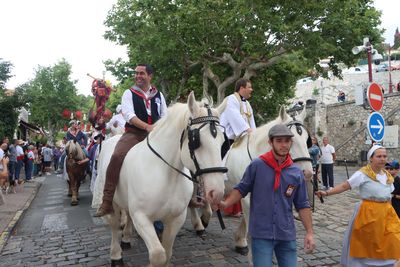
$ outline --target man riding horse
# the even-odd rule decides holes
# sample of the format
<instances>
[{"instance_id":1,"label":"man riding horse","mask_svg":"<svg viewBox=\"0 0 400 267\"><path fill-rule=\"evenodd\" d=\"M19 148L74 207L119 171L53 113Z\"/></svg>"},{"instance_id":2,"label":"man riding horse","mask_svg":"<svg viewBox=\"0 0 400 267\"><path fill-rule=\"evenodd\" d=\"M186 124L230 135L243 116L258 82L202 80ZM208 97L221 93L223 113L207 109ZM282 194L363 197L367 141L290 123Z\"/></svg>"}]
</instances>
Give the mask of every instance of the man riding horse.
<instances>
[{"instance_id":1,"label":"man riding horse","mask_svg":"<svg viewBox=\"0 0 400 267\"><path fill-rule=\"evenodd\" d=\"M119 140L116 146L107 169L102 203L95 216L100 217L113 212L112 202L119 179L120 171L125 157L129 150L138 143L145 139L148 133L152 131L154 123L166 114L167 106L163 94L150 84L153 76L153 68L147 64L139 64L135 69L135 84L132 88L125 90L121 100L122 109L122 113L126 121L125 132Z\"/></svg>"}]
</instances>

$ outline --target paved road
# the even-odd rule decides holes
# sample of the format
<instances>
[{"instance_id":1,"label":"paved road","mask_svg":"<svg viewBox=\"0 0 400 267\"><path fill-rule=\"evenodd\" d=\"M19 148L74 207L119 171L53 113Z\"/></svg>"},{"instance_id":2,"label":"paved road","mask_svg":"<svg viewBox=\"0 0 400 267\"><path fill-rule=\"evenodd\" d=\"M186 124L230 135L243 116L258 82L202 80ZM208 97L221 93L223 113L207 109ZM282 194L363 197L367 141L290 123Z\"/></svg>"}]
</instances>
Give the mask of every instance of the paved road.
<instances>
[{"instance_id":1,"label":"paved road","mask_svg":"<svg viewBox=\"0 0 400 267\"><path fill-rule=\"evenodd\" d=\"M54 175L44 178L41 187L34 201L21 220L0 255L0 266L109 266L109 254L110 234L106 222L102 219L93 217L94 210L90 208L91 196L87 182L83 185L80 191L80 206L70 207L66 186L62 180ZM212 220L207 230L207 234L203 239L196 236L188 219L179 233L175 242L171 266L249 266L247 256L241 256L234 252L233 237L233 231L239 223L239 219L226 217L225 222L228 228L222 232L216 218ZM354 205L358 200L356 192L348 192L341 195L329 197L323 205L318 202L314 218L314 227L317 246L315 253L308 255L304 254L302 247L304 232L301 223L297 222L298 234L298 254L299 266L339 266L339 262L342 238ZM126 266L145 266L148 262L148 255L143 241L136 236L132 243L132 249L125 251L123 255ZM337 183L347 178L343 168L335 168Z\"/></svg>"}]
</instances>

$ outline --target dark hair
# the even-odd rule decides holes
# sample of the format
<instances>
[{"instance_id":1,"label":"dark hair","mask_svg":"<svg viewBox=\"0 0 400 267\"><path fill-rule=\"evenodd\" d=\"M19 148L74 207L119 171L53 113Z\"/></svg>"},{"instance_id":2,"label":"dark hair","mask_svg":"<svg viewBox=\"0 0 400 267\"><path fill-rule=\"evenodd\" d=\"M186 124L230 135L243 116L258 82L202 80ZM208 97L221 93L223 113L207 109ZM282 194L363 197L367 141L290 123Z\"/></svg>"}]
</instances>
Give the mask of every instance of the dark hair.
<instances>
[{"instance_id":1,"label":"dark hair","mask_svg":"<svg viewBox=\"0 0 400 267\"><path fill-rule=\"evenodd\" d=\"M139 64L136 66L141 66L145 67L146 71L148 75L152 75L154 72L154 71L153 67L149 64Z\"/></svg>"},{"instance_id":2,"label":"dark hair","mask_svg":"<svg viewBox=\"0 0 400 267\"><path fill-rule=\"evenodd\" d=\"M246 87L248 82L249 84L250 82L250 80L242 78L238 80L237 79L235 86L235 92L238 92L239 91L241 87Z\"/></svg>"}]
</instances>

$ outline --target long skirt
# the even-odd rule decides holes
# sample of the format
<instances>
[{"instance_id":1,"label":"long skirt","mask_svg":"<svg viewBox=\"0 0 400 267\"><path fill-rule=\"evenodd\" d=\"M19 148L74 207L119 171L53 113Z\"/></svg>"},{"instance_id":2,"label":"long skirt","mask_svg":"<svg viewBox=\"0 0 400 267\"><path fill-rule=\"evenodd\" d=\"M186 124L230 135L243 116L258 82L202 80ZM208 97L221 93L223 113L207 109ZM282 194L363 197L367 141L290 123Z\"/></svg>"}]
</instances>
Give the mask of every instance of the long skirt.
<instances>
[{"instance_id":1,"label":"long skirt","mask_svg":"<svg viewBox=\"0 0 400 267\"><path fill-rule=\"evenodd\" d=\"M359 267L378 266L391 267L395 264L398 252L396 252L396 246L400 246L400 226L393 216L397 216L389 203L380 203L364 200L356 205L344 238L341 259L341 264L350 267ZM382 248L378 247L387 244L392 244L393 250L386 249L382 253ZM384 254L388 252L390 256L395 255L392 259L390 257L386 258ZM375 211L380 214L374 214ZM370 256L363 256L365 255L372 255Z\"/></svg>"}]
</instances>

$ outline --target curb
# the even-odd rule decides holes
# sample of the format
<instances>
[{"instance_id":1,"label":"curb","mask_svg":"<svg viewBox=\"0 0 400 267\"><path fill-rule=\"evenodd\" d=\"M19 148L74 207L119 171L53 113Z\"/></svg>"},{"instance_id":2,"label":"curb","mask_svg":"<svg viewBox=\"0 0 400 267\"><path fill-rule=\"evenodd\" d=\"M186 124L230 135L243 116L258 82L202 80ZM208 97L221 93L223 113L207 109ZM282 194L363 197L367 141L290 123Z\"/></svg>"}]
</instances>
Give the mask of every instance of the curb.
<instances>
[{"instance_id":1,"label":"curb","mask_svg":"<svg viewBox=\"0 0 400 267\"><path fill-rule=\"evenodd\" d=\"M42 183L38 182L36 187L34 189L32 194L28 199L22 209L16 211L16 213L13 218L9 223L6 228L2 233L0 236L0 253L1 253L3 249L11 235L22 216L26 213L25 212L30 206L32 202L35 198L39 189L40 189Z\"/></svg>"}]
</instances>

